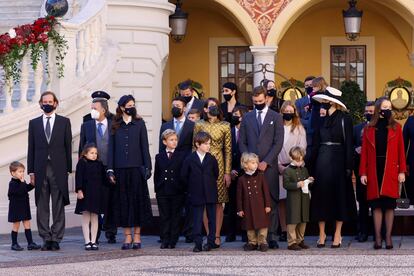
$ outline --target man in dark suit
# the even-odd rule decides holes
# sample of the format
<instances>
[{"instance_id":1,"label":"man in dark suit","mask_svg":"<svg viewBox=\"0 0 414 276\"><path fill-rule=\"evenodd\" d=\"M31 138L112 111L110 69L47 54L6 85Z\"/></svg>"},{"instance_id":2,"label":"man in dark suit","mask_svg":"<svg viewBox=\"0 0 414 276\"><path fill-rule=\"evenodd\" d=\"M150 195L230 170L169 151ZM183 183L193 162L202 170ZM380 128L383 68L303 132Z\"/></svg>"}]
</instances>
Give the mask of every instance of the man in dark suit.
<instances>
[{"instance_id":1,"label":"man in dark suit","mask_svg":"<svg viewBox=\"0 0 414 276\"><path fill-rule=\"evenodd\" d=\"M181 82L179 85L179 91L180 95L184 100L186 104L185 116L187 116L188 112L192 109L198 109L201 115L203 113L204 105L204 101L195 97L194 94L196 93L192 85L193 84L192 80L188 80Z\"/></svg>"},{"instance_id":2,"label":"man in dark suit","mask_svg":"<svg viewBox=\"0 0 414 276\"><path fill-rule=\"evenodd\" d=\"M305 158L305 163L310 160L309 159L311 151L312 139L313 132L309 126L310 122L311 114L311 98L310 96L313 91L312 82L315 77L313 76L309 76L305 78L304 83L306 94L301 98L297 100L296 100L295 104L301 120L301 122L304 127L306 132L307 144L307 148L306 152L307 154Z\"/></svg>"},{"instance_id":3,"label":"man in dark suit","mask_svg":"<svg viewBox=\"0 0 414 276\"><path fill-rule=\"evenodd\" d=\"M69 119L55 114L55 110L58 105L58 100L56 96L53 92L47 91L42 94L39 103L44 114L37 118L30 120L28 132L28 148L27 165L31 183L35 185L35 198L37 209L37 222L39 234L44 242L42 250L60 250L59 244L63 237L65 228L65 213L64 206L69 205L68 178L68 174L72 172L72 149L71 145L72 141L71 125ZM49 224L50 212L49 202L52 197L52 205L53 223L51 228Z\"/></svg>"},{"instance_id":4,"label":"man in dark suit","mask_svg":"<svg viewBox=\"0 0 414 276\"><path fill-rule=\"evenodd\" d=\"M99 90L97 91L96 91L91 94L92 102L91 109L93 109L93 104L95 99L100 99L108 101L110 99L110 95L107 92ZM83 117L83 122L94 120L91 116L91 113L89 113L84 116ZM112 113L108 112L106 116L107 118L112 119L112 118L114 115Z\"/></svg>"},{"instance_id":5,"label":"man in dark suit","mask_svg":"<svg viewBox=\"0 0 414 276\"><path fill-rule=\"evenodd\" d=\"M159 152L165 150L165 146L162 141L161 134L167 129L171 129L175 130L179 138L178 143L177 150L185 152L187 155L191 153L193 145L193 132L195 123L187 119L185 115L186 111L186 103L183 97L177 97L172 100L172 108L171 112L174 119L162 124L160 129Z\"/></svg>"},{"instance_id":6,"label":"man in dark suit","mask_svg":"<svg viewBox=\"0 0 414 276\"><path fill-rule=\"evenodd\" d=\"M252 99L255 109L247 114L243 117L240 129L239 147L241 153L248 152L258 154L260 163L258 169L264 172L266 179L268 183L272 201L268 239L269 248L278 248L277 240L278 217L277 204L279 197L278 155L283 146L284 134L283 120L281 115L270 109L266 105L267 91L262 86L254 88Z\"/></svg>"},{"instance_id":7,"label":"man in dark suit","mask_svg":"<svg viewBox=\"0 0 414 276\"><path fill-rule=\"evenodd\" d=\"M240 165L241 154L239 149L240 127L242 118L248 111L245 106L236 106L233 110L231 119L233 127L231 128L232 146L232 167L231 176L232 180L231 184L229 188L229 201L226 205L227 217L228 233L225 240L227 242L232 242L236 240L236 235L238 224L239 219L237 215L237 183L238 177L242 174L241 163ZM242 236L242 241L247 241L247 236L244 230Z\"/></svg>"},{"instance_id":8,"label":"man in dark suit","mask_svg":"<svg viewBox=\"0 0 414 276\"><path fill-rule=\"evenodd\" d=\"M356 197L359 204L358 219L358 234L357 239L359 242L363 242L367 241L368 237L369 210L367 199L367 187L361 183L359 173L360 157L361 153L363 129L366 127L374 113L375 107L375 102L370 101L365 104L365 114L366 121L354 126L353 131L354 157L354 173L356 177Z\"/></svg>"},{"instance_id":9,"label":"man in dark suit","mask_svg":"<svg viewBox=\"0 0 414 276\"><path fill-rule=\"evenodd\" d=\"M102 162L106 171L109 145L109 141L112 124L112 120L109 119L110 115L107 99L109 96L104 92L108 97L97 97L95 91L95 97L92 102L90 115L92 119L85 122L81 125L79 148L78 152L80 157L82 151L85 145L93 143L97 146L98 150L99 158ZM99 219L99 223L97 239L98 240L100 236L101 229L105 229L105 235L108 240L108 243L116 243L117 226L111 224L112 219L108 219L108 217L111 213L112 199L115 192L115 187L109 184L104 186L103 191L102 203L104 207L104 220Z\"/></svg>"},{"instance_id":10,"label":"man in dark suit","mask_svg":"<svg viewBox=\"0 0 414 276\"><path fill-rule=\"evenodd\" d=\"M173 99L172 104L172 111L173 119L163 124L160 129L159 152L164 151L166 147L163 142L161 136L163 132L167 129L171 129L175 130L178 135L178 141L177 150L183 152L186 156L191 154L193 145L193 132L195 123L186 118L186 102L184 98L180 96ZM191 205L188 198L187 198L185 206L185 216L183 229L183 233L186 238L186 242L189 243L193 242L192 234L193 216Z\"/></svg>"}]
</instances>

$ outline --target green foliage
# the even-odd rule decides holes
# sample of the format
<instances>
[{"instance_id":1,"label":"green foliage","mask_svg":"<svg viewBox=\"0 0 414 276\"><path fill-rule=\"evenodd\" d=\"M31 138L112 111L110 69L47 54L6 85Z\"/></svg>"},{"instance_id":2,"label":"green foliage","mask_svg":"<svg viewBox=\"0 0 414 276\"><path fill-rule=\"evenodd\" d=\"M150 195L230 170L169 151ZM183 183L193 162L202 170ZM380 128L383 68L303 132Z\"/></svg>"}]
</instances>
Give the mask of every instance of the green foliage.
<instances>
[{"instance_id":1,"label":"green foliage","mask_svg":"<svg viewBox=\"0 0 414 276\"><path fill-rule=\"evenodd\" d=\"M367 101L365 93L360 89L359 84L353 81L343 81L340 88L342 92L342 99L344 103L348 109L352 118L354 124L358 124L364 121L364 112L366 101Z\"/></svg>"}]
</instances>

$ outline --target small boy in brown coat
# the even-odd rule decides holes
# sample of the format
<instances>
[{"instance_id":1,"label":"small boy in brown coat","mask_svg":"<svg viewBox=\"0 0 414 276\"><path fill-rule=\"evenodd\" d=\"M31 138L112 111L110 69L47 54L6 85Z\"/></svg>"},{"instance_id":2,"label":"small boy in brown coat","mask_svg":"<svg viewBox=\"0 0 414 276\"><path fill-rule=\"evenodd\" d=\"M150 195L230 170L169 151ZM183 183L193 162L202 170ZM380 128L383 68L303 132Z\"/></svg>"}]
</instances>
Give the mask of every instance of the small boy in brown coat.
<instances>
[{"instance_id":1,"label":"small boy in brown coat","mask_svg":"<svg viewBox=\"0 0 414 276\"><path fill-rule=\"evenodd\" d=\"M248 241L244 246L245 251L259 250L264 252L268 250L268 245L266 239L268 230L269 218L269 214L271 210L270 195L267 183L263 174L257 170L259 162L258 156L253 153L243 153L241 160L241 165L245 172L245 174L238 179L237 190L237 211L238 216L242 217L242 229L247 231Z\"/></svg>"}]
</instances>

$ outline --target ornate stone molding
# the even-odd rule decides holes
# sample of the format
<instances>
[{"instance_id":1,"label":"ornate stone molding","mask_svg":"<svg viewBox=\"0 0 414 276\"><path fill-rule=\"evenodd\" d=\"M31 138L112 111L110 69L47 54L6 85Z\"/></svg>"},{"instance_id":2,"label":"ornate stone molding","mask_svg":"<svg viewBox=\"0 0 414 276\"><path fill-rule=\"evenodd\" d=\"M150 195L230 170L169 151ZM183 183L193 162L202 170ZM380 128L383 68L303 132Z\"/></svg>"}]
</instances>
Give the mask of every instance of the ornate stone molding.
<instances>
[{"instance_id":1,"label":"ornate stone molding","mask_svg":"<svg viewBox=\"0 0 414 276\"><path fill-rule=\"evenodd\" d=\"M263 43L265 43L268 34L273 24L276 19L287 5L294 0L236 0L238 4L244 8L251 18L255 23L262 37Z\"/></svg>"}]
</instances>

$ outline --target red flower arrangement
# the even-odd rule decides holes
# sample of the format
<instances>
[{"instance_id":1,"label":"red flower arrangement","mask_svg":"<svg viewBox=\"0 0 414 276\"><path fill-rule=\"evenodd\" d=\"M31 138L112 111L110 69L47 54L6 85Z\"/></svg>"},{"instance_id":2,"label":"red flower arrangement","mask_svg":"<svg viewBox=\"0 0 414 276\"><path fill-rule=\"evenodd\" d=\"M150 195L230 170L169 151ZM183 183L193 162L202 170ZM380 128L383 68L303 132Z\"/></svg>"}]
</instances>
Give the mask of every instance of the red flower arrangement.
<instances>
[{"instance_id":1,"label":"red flower arrangement","mask_svg":"<svg viewBox=\"0 0 414 276\"><path fill-rule=\"evenodd\" d=\"M20 65L23 58L30 49L31 65L35 71L43 53L46 53L46 63L47 59L48 45L51 40L57 51L56 60L57 70L59 78L63 77L64 67L63 60L66 54L66 50L68 49L67 42L55 29L55 25L59 24L55 17L51 16L37 19L33 24L25 24L12 29L8 33L0 34L0 64L3 68L5 73L4 78L7 81L19 82L20 78Z\"/></svg>"}]
</instances>

